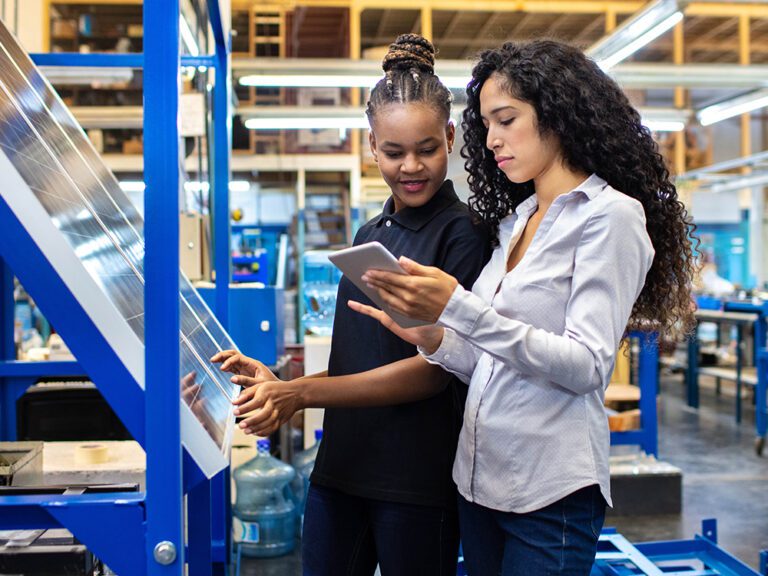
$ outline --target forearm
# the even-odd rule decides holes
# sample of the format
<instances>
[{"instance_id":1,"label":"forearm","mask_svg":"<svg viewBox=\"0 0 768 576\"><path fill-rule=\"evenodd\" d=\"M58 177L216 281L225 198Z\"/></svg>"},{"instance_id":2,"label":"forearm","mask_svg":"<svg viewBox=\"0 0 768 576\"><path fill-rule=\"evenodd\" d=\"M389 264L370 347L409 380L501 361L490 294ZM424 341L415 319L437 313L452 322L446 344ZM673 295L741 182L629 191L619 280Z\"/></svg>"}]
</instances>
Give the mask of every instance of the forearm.
<instances>
[{"instance_id":1,"label":"forearm","mask_svg":"<svg viewBox=\"0 0 768 576\"><path fill-rule=\"evenodd\" d=\"M431 365L419 355L358 374L339 376L306 377L296 380L292 384L298 386L302 406L306 408L367 407L392 405L412 402L425 399L435 395L444 389L450 376L437 366Z\"/></svg>"}]
</instances>

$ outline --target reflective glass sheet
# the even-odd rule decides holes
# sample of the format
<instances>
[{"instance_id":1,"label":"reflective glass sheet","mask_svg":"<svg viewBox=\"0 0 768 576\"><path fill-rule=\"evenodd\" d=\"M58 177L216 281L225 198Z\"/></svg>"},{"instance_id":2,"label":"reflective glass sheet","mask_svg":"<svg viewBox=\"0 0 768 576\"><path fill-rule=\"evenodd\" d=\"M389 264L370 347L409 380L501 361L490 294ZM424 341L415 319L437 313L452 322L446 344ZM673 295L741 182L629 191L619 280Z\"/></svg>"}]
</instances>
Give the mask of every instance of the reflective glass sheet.
<instances>
[{"instance_id":1,"label":"reflective glass sheet","mask_svg":"<svg viewBox=\"0 0 768 576\"><path fill-rule=\"evenodd\" d=\"M60 99L0 21L0 147L26 183L35 200L40 203L88 272L137 336L144 342L144 258L143 220ZM184 400L218 446L224 450L228 429L232 422L230 400L236 392L228 377L207 361L218 350L234 348L234 344L186 278L180 273L180 311L181 393ZM147 193L167 193L167 191L147 191Z\"/></svg>"}]
</instances>

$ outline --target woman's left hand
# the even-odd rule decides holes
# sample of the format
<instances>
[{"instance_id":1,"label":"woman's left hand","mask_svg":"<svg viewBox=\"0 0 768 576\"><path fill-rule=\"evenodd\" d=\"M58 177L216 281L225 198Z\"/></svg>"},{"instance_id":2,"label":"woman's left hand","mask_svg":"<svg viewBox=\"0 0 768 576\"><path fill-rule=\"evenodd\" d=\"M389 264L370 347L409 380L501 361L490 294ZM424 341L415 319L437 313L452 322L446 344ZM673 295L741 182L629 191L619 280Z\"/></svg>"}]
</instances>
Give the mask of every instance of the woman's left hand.
<instances>
[{"instance_id":1,"label":"woman's left hand","mask_svg":"<svg viewBox=\"0 0 768 576\"><path fill-rule=\"evenodd\" d=\"M362 279L377 290L381 298L394 310L408 317L433 323L437 321L451 297L458 283L457 279L436 267L424 266L403 256L399 260L399 264L408 274L406 275L372 269L363 274Z\"/></svg>"},{"instance_id":2,"label":"woman's left hand","mask_svg":"<svg viewBox=\"0 0 768 576\"><path fill-rule=\"evenodd\" d=\"M301 400L301 386L298 380L291 381L269 380L239 375L232 378L233 383L246 387L233 402L236 406L234 412L236 416L247 415L239 424L246 434L253 434L264 437L268 436L289 420L296 412L304 407Z\"/></svg>"}]
</instances>

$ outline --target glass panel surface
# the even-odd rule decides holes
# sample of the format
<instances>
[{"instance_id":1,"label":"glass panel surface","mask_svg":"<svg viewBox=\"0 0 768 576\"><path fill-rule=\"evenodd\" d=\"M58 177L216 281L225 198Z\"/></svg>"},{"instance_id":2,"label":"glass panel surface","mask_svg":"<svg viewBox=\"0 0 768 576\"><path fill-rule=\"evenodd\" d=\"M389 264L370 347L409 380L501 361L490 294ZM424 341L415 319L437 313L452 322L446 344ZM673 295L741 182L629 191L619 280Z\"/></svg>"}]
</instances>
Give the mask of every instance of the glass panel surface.
<instances>
[{"instance_id":1,"label":"glass panel surface","mask_svg":"<svg viewBox=\"0 0 768 576\"><path fill-rule=\"evenodd\" d=\"M143 220L60 99L0 21L0 146L29 188L31 201L39 202L87 271L140 340L144 342L144 255ZM219 350L235 347L233 343L186 278L180 272L180 308L181 396L220 449L224 449L228 426L232 424L230 399L237 393L228 376L209 363L208 359Z\"/></svg>"}]
</instances>

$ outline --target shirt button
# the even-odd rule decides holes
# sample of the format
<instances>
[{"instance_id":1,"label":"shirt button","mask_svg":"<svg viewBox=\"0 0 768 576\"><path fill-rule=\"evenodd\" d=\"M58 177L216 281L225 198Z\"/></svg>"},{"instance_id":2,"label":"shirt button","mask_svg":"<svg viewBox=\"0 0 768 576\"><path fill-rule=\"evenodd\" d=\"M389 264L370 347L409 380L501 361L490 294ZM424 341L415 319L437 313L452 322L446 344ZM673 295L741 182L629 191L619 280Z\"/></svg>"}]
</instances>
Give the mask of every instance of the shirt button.
<instances>
[{"instance_id":1,"label":"shirt button","mask_svg":"<svg viewBox=\"0 0 768 576\"><path fill-rule=\"evenodd\" d=\"M390 221L392 220L387 220L385 223L385 224L387 227L391 227L392 222Z\"/></svg>"},{"instance_id":2,"label":"shirt button","mask_svg":"<svg viewBox=\"0 0 768 576\"><path fill-rule=\"evenodd\" d=\"M445 354L443 358L445 360L449 360L450 358L450 354Z\"/></svg>"}]
</instances>

